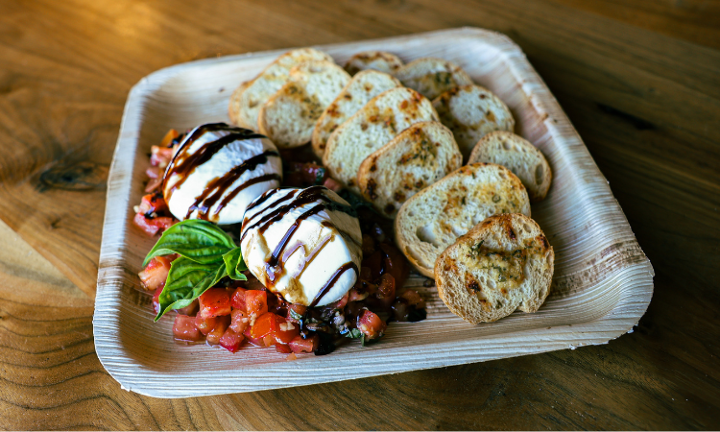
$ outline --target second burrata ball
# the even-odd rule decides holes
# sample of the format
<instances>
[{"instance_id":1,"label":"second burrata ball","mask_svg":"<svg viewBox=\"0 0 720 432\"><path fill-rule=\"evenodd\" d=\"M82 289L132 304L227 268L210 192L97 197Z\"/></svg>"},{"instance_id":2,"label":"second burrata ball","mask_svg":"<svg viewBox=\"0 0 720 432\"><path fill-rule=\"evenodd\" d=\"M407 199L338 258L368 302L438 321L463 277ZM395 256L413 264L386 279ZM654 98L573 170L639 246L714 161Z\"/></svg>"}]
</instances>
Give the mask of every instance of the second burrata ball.
<instances>
[{"instance_id":1,"label":"second burrata ball","mask_svg":"<svg viewBox=\"0 0 720 432\"><path fill-rule=\"evenodd\" d=\"M189 132L183 140L165 172L163 182L163 193L171 213L179 220L192 219L203 219L219 224L232 224L241 222L247 206L256 198L271 189L278 188L282 180L282 163L276 147L269 139L248 129L233 127L223 123L213 123L199 126Z\"/></svg>"},{"instance_id":2,"label":"second burrata ball","mask_svg":"<svg viewBox=\"0 0 720 432\"><path fill-rule=\"evenodd\" d=\"M266 192L248 207L241 230L241 250L249 271L268 289L283 296L288 302L309 306L322 306L338 301L353 287L359 276L359 270L362 259L362 235L359 222L352 207L334 192L324 186L315 186L305 189L277 189Z\"/></svg>"}]
</instances>

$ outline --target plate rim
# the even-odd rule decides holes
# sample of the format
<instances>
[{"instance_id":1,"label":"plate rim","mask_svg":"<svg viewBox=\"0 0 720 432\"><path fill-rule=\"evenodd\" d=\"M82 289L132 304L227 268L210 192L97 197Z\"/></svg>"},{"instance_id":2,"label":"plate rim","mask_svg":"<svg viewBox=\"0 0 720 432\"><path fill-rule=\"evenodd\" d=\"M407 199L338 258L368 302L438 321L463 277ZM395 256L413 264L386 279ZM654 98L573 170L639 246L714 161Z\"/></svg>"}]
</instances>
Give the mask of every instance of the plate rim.
<instances>
[{"instance_id":1,"label":"plate rim","mask_svg":"<svg viewBox=\"0 0 720 432\"><path fill-rule=\"evenodd\" d=\"M437 342L432 345L440 349L452 348L459 356L428 359L422 365L408 359L378 373L363 373L345 377L321 378L306 384L314 384L464 364L565 349L574 349L579 346L604 344L630 331L644 314L652 297L654 272L651 264L640 248L625 216L581 138L548 88L528 61L523 51L506 35L488 30L471 27L459 28L350 42L313 46L326 51L349 49L369 43L394 43L416 39L462 37L502 46L502 51L512 54L513 60L508 62L511 67L522 67L531 73L530 79L522 81L522 86L539 86L544 98L535 97L537 90L528 93L534 105L553 119L547 126L550 134L552 128L568 128L573 138L582 146L584 162L597 171L596 182L605 189L622 218L621 224L632 236L632 241L624 241L625 247L635 246L642 257L611 272L616 276L635 271L641 276L631 286L621 289L618 300L606 314L597 319L569 326L567 333L583 336L570 341L555 338L559 326L546 329L532 329L482 336L483 353L476 353L478 341L450 342ZM144 367L131 367L134 362L129 356L123 356L120 339L113 336L107 325L119 322L121 307L112 308L113 290L122 289L124 268L122 260L116 259L118 238L121 244L127 237L127 212L130 196L124 200L109 199L113 193L130 189L127 185L132 182L132 176L118 174L134 157L119 158L119 151L127 152L129 145L135 156L139 150L138 141L142 119L144 95L190 67L198 67L276 56L292 48L287 48L197 60L160 69L145 76L130 91L124 109L119 133L108 178L107 198L98 271L97 292L93 320L95 350L102 365L123 388L146 396L165 398L195 397L292 387L298 384L281 385L274 381L249 388L205 389L178 387L166 378L191 379L202 372L183 374L159 374L166 384L158 384L147 377L136 379ZM506 348L509 340L519 342L523 334L530 331L545 338L532 346L519 347L514 354L508 355ZM266 370L280 373L298 369L297 362L270 363ZM400 355L412 347L396 347ZM331 360L322 363L338 363ZM513 62L525 62L519 65Z\"/></svg>"}]
</instances>

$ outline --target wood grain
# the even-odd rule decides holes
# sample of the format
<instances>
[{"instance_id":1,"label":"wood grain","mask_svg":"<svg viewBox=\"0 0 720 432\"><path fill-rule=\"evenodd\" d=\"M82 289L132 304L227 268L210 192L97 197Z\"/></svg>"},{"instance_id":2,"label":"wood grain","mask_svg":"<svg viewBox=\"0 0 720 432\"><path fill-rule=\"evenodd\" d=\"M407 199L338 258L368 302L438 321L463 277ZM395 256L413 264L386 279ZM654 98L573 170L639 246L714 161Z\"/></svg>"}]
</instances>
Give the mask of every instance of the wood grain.
<instances>
[{"instance_id":1,"label":"wood grain","mask_svg":"<svg viewBox=\"0 0 720 432\"><path fill-rule=\"evenodd\" d=\"M584 429L719 429L720 385L718 354L717 284L720 252L718 102L720 60L716 1L605 2L521 0L441 3L427 1L341 1L324 7L298 2L143 2L132 0L104 3L79 0L57 1L0 2L0 218L84 292L94 291L105 194L103 184L76 178L83 173L93 179L107 174L127 92L142 77L159 68L194 59L292 46L341 42L470 25L504 32L522 47L580 133L610 185L656 271L654 299L636 331L604 346L356 381L223 397L165 401L125 393L103 370L92 353L92 338L72 333L90 328L92 307L67 280L51 282L25 272L25 266L40 259L36 254L1 272L0 375L0 427L7 429L246 429L360 428L391 429ZM68 178L69 187L59 188L57 179ZM80 191L74 183L96 185Z\"/></svg>"}]
</instances>

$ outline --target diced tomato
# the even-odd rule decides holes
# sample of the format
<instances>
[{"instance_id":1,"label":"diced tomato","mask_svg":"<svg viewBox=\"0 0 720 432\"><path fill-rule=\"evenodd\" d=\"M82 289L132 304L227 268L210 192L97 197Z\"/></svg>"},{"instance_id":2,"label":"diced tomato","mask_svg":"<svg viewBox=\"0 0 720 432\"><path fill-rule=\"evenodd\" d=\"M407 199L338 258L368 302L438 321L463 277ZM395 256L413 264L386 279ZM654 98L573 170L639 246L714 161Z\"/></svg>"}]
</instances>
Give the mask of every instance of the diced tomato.
<instances>
[{"instance_id":1,"label":"diced tomato","mask_svg":"<svg viewBox=\"0 0 720 432\"><path fill-rule=\"evenodd\" d=\"M248 341L250 343L255 346L264 347L265 345L263 338L253 338L251 335L251 331L252 327L247 327L243 334Z\"/></svg>"},{"instance_id":2,"label":"diced tomato","mask_svg":"<svg viewBox=\"0 0 720 432\"><path fill-rule=\"evenodd\" d=\"M345 307L349 300L349 293L346 293L337 303L335 307L338 309L341 309Z\"/></svg>"},{"instance_id":3,"label":"diced tomato","mask_svg":"<svg viewBox=\"0 0 720 432\"><path fill-rule=\"evenodd\" d=\"M138 275L144 288L149 291L164 287L171 265L171 260L164 256L159 256L152 258L148 264Z\"/></svg>"},{"instance_id":4,"label":"diced tomato","mask_svg":"<svg viewBox=\"0 0 720 432\"><path fill-rule=\"evenodd\" d=\"M276 315L276 325L273 336L278 343L283 344L287 344L292 341L295 337L299 335L300 325L289 322L284 318Z\"/></svg>"},{"instance_id":5,"label":"diced tomato","mask_svg":"<svg viewBox=\"0 0 720 432\"><path fill-rule=\"evenodd\" d=\"M164 287L164 282L163 285L156 289L156 290L153 296L152 301L153 310L155 314L159 313L160 309L159 301L159 297Z\"/></svg>"},{"instance_id":6,"label":"diced tomato","mask_svg":"<svg viewBox=\"0 0 720 432\"><path fill-rule=\"evenodd\" d=\"M179 133L174 129L170 129L163 138L160 144L160 146L165 147L170 147L173 141L174 140L179 137Z\"/></svg>"},{"instance_id":7,"label":"diced tomato","mask_svg":"<svg viewBox=\"0 0 720 432\"><path fill-rule=\"evenodd\" d=\"M159 177L157 178L151 179L146 186L144 191L147 193L151 193L158 192L160 187L162 183L162 179L163 178Z\"/></svg>"},{"instance_id":8,"label":"diced tomato","mask_svg":"<svg viewBox=\"0 0 720 432\"><path fill-rule=\"evenodd\" d=\"M313 162L295 162L291 161L286 163L285 167L284 180L283 185L290 186L305 188L310 186L323 184L328 177L327 169Z\"/></svg>"},{"instance_id":9,"label":"diced tomato","mask_svg":"<svg viewBox=\"0 0 720 432\"><path fill-rule=\"evenodd\" d=\"M231 311L230 294L225 288L212 288L204 292L199 298L200 310L198 314L205 318L211 318L221 316L230 315Z\"/></svg>"},{"instance_id":10,"label":"diced tomato","mask_svg":"<svg viewBox=\"0 0 720 432\"><path fill-rule=\"evenodd\" d=\"M224 348L233 353L238 351L241 345L245 338L241 333L237 333L232 328L228 328L219 340L219 344Z\"/></svg>"},{"instance_id":11,"label":"diced tomato","mask_svg":"<svg viewBox=\"0 0 720 432\"><path fill-rule=\"evenodd\" d=\"M293 318L293 316L300 316L300 317L304 316L307 310L306 306L298 304L289 304L288 309L287 320L292 322L299 323L298 319Z\"/></svg>"},{"instance_id":12,"label":"diced tomato","mask_svg":"<svg viewBox=\"0 0 720 432\"><path fill-rule=\"evenodd\" d=\"M327 178L322 185L332 190L335 192L340 192L343 188L342 184L335 180L331 178Z\"/></svg>"},{"instance_id":13,"label":"diced tomato","mask_svg":"<svg viewBox=\"0 0 720 432\"><path fill-rule=\"evenodd\" d=\"M246 312L250 315L260 316L268 312L267 293L261 290L248 290L245 294Z\"/></svg>"},{"instance_id":14,"label":"diced tomato","mask_svg":"<svg viewBox=\"0 0 720 432\"><path fill-rule=\"evenodd\" d=\"M381 276L379 283L378 288L376 295L386 307L391 305L395 298L396 287L394 278L391 273L386 273Z\"/></svg>"},{"instance_id":15,"label":"diced tomato","mask_svg":"<svg viewBox=\"0 0 720 432\"><path fill-rule=\"evenodd\" d=\"M166 203L161 193L154 193L152 194L148 194L143 196L140 204L138 208L138 213L142 213L146 215L153 213L160 214L169 211Z\"/></svg>"},{"instance_id":16,"label":"diced tomato","mask_svg":"<svg viewBox=\"0 0 720 432\"><path fill-rule=\"evenodd\" d=\"M365 300L369 295L369 292L366 290L359 290L355 288L354 288L349 291L349 301L352 302Z\"/></svg>"},{"instance_id":17,"label":"diced tomato","mask_svg":"<svg viewBox=\"0 0 720 432\"><path fill-rule=\"evenodd\" d=\"M295 355L296 354L291 352L286 358L286 360L297 360L297 356Z\"/></svg>"},{"instance_id":18,"label":"diced tomato","mask_svg":"<svg viewBox=\"0 0 720 432\"><path fill-rule=\"evenodd\" d=\"M425 308L426 305L424 300L422 298L415 290L408 289L402 293L399 297L406 299L409 305L414 306L418 308Z\"/></svg>"},{"instance_id":19,"label":"diced tomato","mask_svg":"<svg viewBox=\"0 0 720 432\"><path fill-rule=\"evenodd\" d=\"M374 313L369 310L365 309L358 320L357 327L361 332L365 334L366 339L374 339L382 336L386 328L386 324Z\"/></svg>"},{"instance_id":20,"label":"diced tomato","mask_svg":"<svg viewBox=\"0 0 720 432\"><path fill-rule=\"evenodd\" d=\"M257 318L251 328L250 332L250 336L254 339L260 339L274 332L276 328L277 324L276 315L271 313L264 313Z\"/></svg>"},{"instance_id":21,"label":"diced tomato","mask_svg":"<svg viewBox=\"0 0 720 432\"><path fill-rule=\"evenodd\" d=\"M151 148L151 155L150 162L152 166L157 166L161 168L166 167L172 158L174 152L172 148L156 146L153 145Z\"/></svg>"},{"instance_id":22,"label":"diced tomato","mask_svg":"<svg viewBox=\"0 0 720 432\"><path fill-rule=\"evenodd\" d=\"M279 344L275 344L275 348L277 352L290 354L292 352L291 348L287 345Z\"/></svg>"},{"instance_id":23,"label":"diced tomato","mask_svg":"<svg viewBox=\"0 0 720 432\"><path fill-rule=\"evenodd\" d=\"M196 299L187 306L183 308L177 309L177 313L185 315L194 316L195 316L197 312L199 307L199 303L197 299Z\"/></svg>"},{"instance_id":24,"label":"diced tomato","mask_svg":"<svg viewBox=\"0 0 720 432\"><path fill-rule=\"evenodd\" d=\"M202 335L195 325L195 318L185 315L177 315L173 325L173 333L176 339L184 341L193 342L202 340L203 336Z\"/></svg>"},{"instance_id":25,"label":"diced tomato","mask_svg":"<svg viewBox=\"0 0 720 432\"><path fill-rule=\"evenodd\" d=\"M162 217L148 218L142 213L137 213L134 218L134 223L149 235L153 236L161 233L168 228L178 222L176 219L169 217Z\"/></svg>"},{"instance_id":26,"label":"diced tomato","mask_svg":"<svg viewBox=\"0 0 720 432\"><path fill-rule=\"evenodd\" d=\"M298 335L288 344L293 353L308 352L313 352L319 345L320 340L318 335L313 335L312 337L305 339Z\"/></svg>"},{"instance_id":27,"label":"diced tomato","mask_svg":"<svg viewBox=\"0 0 720 432\"><path fill-rule=\"evenodd\" d=\"M396 286L403 286L407 277L409 270L405 258L399 250L389 243L381 243L380 248L384 253L384 264L385 272L391 274L395 280Z\"/></svg>"},{"instance_id":28,"label":"diced tomato","mask_svg":"<svg viewBox=\"0 0 720 432\"><path fill-rule=\"evenodd\" d=\"M206 335L216 326L218 319L216 318L205 318L198 314L195 318L195 322L196 326L200 332Z\"/></svg>"},{"instance_id":29,"label":"diced tomato","mask_svg":"<svg viewBox=\"0 0 720 432\"><path fill-rule=\"evenodd\" d=\"M235 332L241 335L250 324L250 320L247 315L243 310L237 309L233 309L231 313L231 321L230 328Z\"/></svg>"},{"instance_id":30,"label":"diced tomato","mask_svg":"<svg viewBox=\"0 0 720 432\"><path fill-rule=\"evenodd\" d=\"M163 173L159 167L155 167L151 166L146 169L146 174L148 178L153 179L157 179L161 177L162 177Z\"/></svg>"},{"instance_id":31,"label":"diced tomato","mask_svg":"<svg viewBox=\"0 0 720 432\"><path fill-rule=\"evenodd\" d=\"M220 343L220 339L224 334L228 328L230 323L230 316L223 316L215 318L216 321L214 326L211 330L206 336L207 342L211 344L216 345Z\"/></svg>"},{"instance_id":32,"label":"diced tomato","mask_svg":"<svg viewBox=\"0 0 720 432\"><path fill-rule=\"evenodd\" d=\"M234 292L231 298L231 305L233 309L237 309L246 312L246 306L245 297L246 289L238 287Z\"/></svg>"}]
</instances>

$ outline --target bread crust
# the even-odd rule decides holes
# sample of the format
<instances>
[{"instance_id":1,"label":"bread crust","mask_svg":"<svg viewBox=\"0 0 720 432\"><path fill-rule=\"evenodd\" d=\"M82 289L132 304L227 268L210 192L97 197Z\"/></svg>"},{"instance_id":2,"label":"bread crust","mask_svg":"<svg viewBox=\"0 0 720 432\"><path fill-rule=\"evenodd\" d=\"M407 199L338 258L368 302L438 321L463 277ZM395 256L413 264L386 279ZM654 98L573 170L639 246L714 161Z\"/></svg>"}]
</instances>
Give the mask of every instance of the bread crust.
<instances>
[{"instance_id":1,"label":"bread crust","mask_svg":"<svg viewBox=\"0 0 720 432\"><path fill-rule=\"evenodd\" d=\"M228 106L228 116L231 123L237 126L245 128L254 129L253 125L249 125L245 124L240 116L240 102L242 95L246 88L250 85L250 81L245 81L236 88L231 95Z\"/></svg>"},{"instance_id":2,"label":"bread crust","mask_svg":"<svg viewBox=\"0 0 720 432\"><path fill-rule=\"evenodd\" d=\"M394 218L402 204L416 193L439 180L462 165L462 156L449 129L435 121L417 123L404 130L387 144L367 157L362 163L358 171L358 184L364 198L373 205L380 214L388 218Z\"/></svg>"},{"instance_id":3,"label":"bread crust","mask_svg":"<svg viewBox=\"0 0 720 432\"><path fill-rule=\"evenodd\" d=\"M350 76L341 68L333 62L327 61L307 61L296 66L290 71L289 80L276 93L272 95L262 107L258 116L258 125L259 131L267 136L280 148L291 148L300 146L310 142L315 124L325 110L350 80Z\"/></svg>"},{"instance_id":4,"label":"bread crust","mask_svg":"<svg viewBox=\"0 0 720 432\"><path fill-rule=\"evenodd\" d=\"M358 169L363 160L372 153L385 145L400 132L415 123L432 120L437 121L437 115L428 100L414 90L402 87L398 87L384 92L374 98L333 132L328 140L323 160L324 164L332 177L340 182L354 193L360 195L357 179Z\"/></svg>"},{"instance_id":5,"label":"bread crust","mask_svg":"<svg viewBox=\"0 0 720 432\"><path fill-rule=\"evenodd\" d=\"M442 123L452 131L466 161L477 142L486 134L494 131L501 130L512 132L516 123L506 104L486 88L476 85L468 85L451 89L433 100L433 105L440 117Z\"/></svg>"},{"instance_id":6,"label":"bread crust","mask_svg":"<svg viewBox=\"0 0 720 432\"><path fill-rule=\"evenodd\" d=\"M385 91L401 86L400 82L395 78L385 73L374 70L365 70L356 74L341 91L336 98L325 110L318 120L312 134L312 150L321 160L324 154L327 142L331 134L343 123L373 98Z\"/></svg>"},{"instance_id":7,"label":"bread crust","mask_svg":"<svg viewBox=\"0 0 720 432\"><path fill-rule=\"evenodd\" d=\"M346 63L344 68L350 75L354 75L364 70L375 70L386 73L392 74L405 64L398 56L388 52L371 50L358 53L352 56Z\"/></svg>"},{"instance_id":8,"label":"bread crust","mask_svg":"<svg viewBox=\"0 0 720 432\"><path fill-rule=\"evenodd\" d=\"M456 87L474 84L469 75L457 65L449 61L437 58L428 57L415 60L398 69L394 74L404 85L417 91L429 99L432 100L441 94Z\"/></svg>"},{"instance_id":9,"label":"bread crust","mask_svg":"<svg viewBox=\"0 0 720 432\"><path fill-rule=\"evenodd\" d=\"M238 113L236 122L254 130L258 130L258 116L261 108L269 98L275 93L287 82L291 69L297 65L306 61L318 60L325 61L333 61L332 57L325 53L312 48L300 48L288 52L280 56L263 70L256 78L251 81L239 97Z\"/></svg>"},{"instance_id":10,"label":"bread crust","mask_svg":"<svg viewBox=\"0 0 720 432\"><path fill-rule=\"evenodd\" d=\"M495 321L510 314L517 309L529 313L537 312L549 294L554 270L554 251L541 229L533 219L521 214L501 214L489 217L460 238L440 255L435 264L436 283L440 297L451 311L472 324Z\"/></svg>"},{"instance_id":11,"label":"bread crust","mask_svg":"<svg viewBox=\"0 0 720 432\"><path fill-rule=\"evenodd\" d=\"M535 147L532 143L513 133L504 131L495 131L486 135L478 141L468 159L468 163L483 162L494 163L505 166L518 176L528 191L531 202L539 202L546 197L552 181L552 172L548 162L540 150Z\"/></svg>"},{"instance_id":12,"label":"bread crust","mask_svg":"<svg viewBox=\"0 0 720 432\"><path fill-rule=\"evenodd\" d=\"M477 163L464 166L448 175L439 181L417 193L403 204L395 219L395 231L396 243L411 263L425 276L433 278L435 261L444 250L478 223L492 215L500 213L522 213L529 216L531 211L527 192L518 178L509 169L495 164Z\"/></svg>"}]
</instances>

